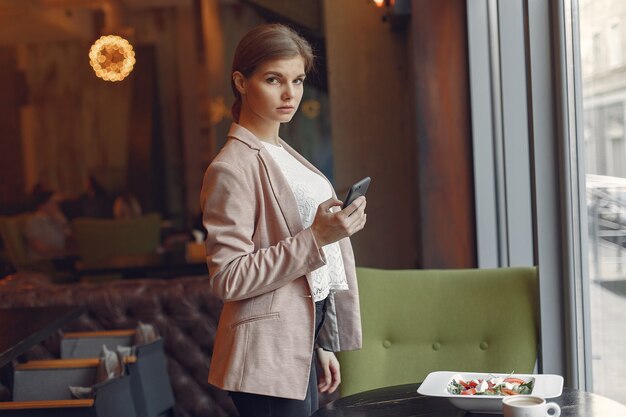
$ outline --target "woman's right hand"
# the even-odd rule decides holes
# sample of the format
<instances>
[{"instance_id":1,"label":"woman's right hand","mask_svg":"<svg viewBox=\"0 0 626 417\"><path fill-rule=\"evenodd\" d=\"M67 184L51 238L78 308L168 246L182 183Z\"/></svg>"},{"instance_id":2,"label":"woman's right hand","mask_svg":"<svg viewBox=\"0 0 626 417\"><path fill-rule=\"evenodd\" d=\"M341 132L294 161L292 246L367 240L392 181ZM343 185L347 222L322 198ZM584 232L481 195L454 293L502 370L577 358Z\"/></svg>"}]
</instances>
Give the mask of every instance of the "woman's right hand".
<instances>
[{"instance_id":1,"label":"woman's right hand","mask_svg":"<svg viewBox=\"0 0 626 417\"><path fill-rule=\"evenodd\" d=\"M318 206L317 212L311 228L318 246L321 247L338 241L343 238L351 236L365 227L367 216L365 212L366 204L366 198L362 195L346 208L340 211L332 212L331 207L340 206L342 202L334 198L329 199Z\"/></svg>"}]
</instances>

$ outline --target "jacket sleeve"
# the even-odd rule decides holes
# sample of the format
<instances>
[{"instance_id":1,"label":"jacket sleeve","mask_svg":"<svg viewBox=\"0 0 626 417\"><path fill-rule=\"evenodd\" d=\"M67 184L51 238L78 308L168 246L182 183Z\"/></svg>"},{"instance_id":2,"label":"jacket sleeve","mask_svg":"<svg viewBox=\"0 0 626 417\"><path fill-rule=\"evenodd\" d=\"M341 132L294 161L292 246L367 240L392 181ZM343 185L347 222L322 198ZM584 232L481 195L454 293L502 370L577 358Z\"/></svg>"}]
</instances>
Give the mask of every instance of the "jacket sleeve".
<instances>
[{"instance_id":1,"label":"jacket sleeve","mask_svg":"<svg viewBox=\"0 0 626 417\"><path fill-rule=\"evenodd\" d=\"M203 213L203 223L207 231L206 248L207 263L212 290L219 297L226 301L234 301L252 297L275 290L296 279L320 267L326 263L323 251L317 246L312 231L308 228L267 248L255 248L252 238L255 230L258 203L254 192L247 182L244 174L230 164L215 160L209 167L205 175L201 195L201 201ZM278 220L268 219L269 222Z\"/></svg>"}]
</instances>

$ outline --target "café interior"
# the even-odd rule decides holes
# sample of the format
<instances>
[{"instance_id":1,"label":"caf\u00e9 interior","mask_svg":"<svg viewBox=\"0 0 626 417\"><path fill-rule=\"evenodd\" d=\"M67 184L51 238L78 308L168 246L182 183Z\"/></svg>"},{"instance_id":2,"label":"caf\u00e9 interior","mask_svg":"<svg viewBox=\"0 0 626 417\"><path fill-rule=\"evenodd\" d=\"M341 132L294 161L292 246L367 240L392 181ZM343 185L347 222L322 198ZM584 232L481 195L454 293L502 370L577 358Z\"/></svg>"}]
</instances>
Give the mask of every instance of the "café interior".
<instances>
[{"instance_id":1,"label":"caf\u00e9 interior","mask_svg":"<svg viewBox=\"0 0 626 417\"><path fill-rule=\"evenodd\" d=\"M343 379L336 393L321 393L315 416L453 416L512 412L499 387L494 395L457 395L451 385L495 378L505 391L528 385L548 414L574 416L626 416L626 286L622 270L626 207L626 153L622 97L626 97L625 47L626 6L611 0L223 0L0 0L0 416L239 416L229 394L206 382L223 301L210 290L200 198L205 171L226 143L232 118L231 64L237 43L251 28L270 22L289 26L310 43L316 58L297 113L280 128L280 137L328 177L340 200L357 180L370 176L366 227L351 238L359 286L363 349L337 353ZM65 251L35 255L35 239L46 227L32 219L51 214L64 219Z\"/></svg>"}]
</instances>

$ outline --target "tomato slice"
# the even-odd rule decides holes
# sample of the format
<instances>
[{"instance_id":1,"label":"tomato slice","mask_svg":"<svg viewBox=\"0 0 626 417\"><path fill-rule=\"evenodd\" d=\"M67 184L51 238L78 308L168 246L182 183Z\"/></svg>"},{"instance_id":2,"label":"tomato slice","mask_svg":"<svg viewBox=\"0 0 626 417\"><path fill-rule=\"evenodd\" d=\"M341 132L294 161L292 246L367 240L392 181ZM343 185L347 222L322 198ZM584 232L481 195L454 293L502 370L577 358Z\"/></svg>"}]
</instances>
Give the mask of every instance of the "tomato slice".
<instances>
[{"instance_id":1,"label":"tomato slice","mask_svg":"<svg viewBox=\"0 0 626 417\"><path fill-rule=\"evenodd\" d=\"M461 395L472 395L476 394L476 390L475 388L471 388L461 392Z\"/></svg>"},{"instance_id":2,"label":"tomato slice","mask_svg":"<svg viewBox=\"0 0 626 417\"><path fill-rule=\"evenodd\" d=\"M504 380L504 382L511 383L524 384L527 382L523 380L522 379L513 377L509 377Z\"/></svg>"},{"instance_id":3,"label":"tomato slice","mask_svg":"<svg viewBox=\"0 0 626 417\"><path fill-rule=\"evenodd\" d=\"M502 388L501 390L504 394L509 395L518 395L518 393L516 391L505 388Z\"/></svg>"}]
</instances>

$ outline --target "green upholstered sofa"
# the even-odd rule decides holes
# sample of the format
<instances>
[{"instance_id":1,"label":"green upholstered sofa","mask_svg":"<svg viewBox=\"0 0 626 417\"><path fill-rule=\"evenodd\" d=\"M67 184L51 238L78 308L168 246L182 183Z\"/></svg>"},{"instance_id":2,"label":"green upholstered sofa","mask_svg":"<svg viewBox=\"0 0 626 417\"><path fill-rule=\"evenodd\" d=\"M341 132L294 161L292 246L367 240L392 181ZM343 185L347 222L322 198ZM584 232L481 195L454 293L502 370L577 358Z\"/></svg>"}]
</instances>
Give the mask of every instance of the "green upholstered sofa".
<instances>
[{"instance_id":1,"label":"green upholstered sofa","mask_svg":"<svg viewBox=\"0 0 626 417\"><path fill-rule=\"evenodd\" d=\"M539 333L537 273L534 267L455 270L382 270L363 268L357 269L361 304L364 349L351 352L342 352L339 356L342 374L341 396L385 386L421 382L430 372L439 370L531 373L536 363Z\"/></svg>"}]
</instances>

